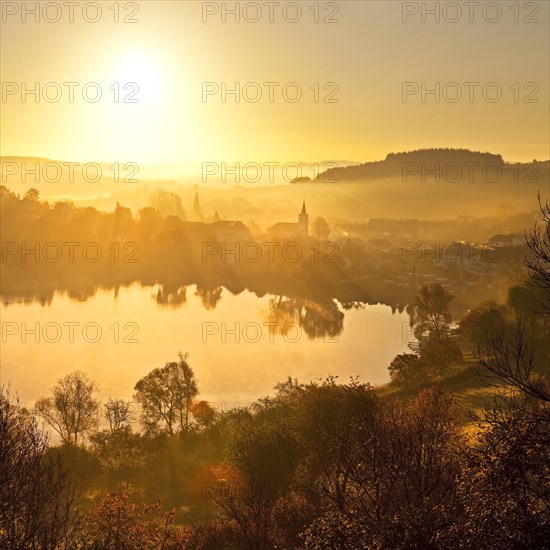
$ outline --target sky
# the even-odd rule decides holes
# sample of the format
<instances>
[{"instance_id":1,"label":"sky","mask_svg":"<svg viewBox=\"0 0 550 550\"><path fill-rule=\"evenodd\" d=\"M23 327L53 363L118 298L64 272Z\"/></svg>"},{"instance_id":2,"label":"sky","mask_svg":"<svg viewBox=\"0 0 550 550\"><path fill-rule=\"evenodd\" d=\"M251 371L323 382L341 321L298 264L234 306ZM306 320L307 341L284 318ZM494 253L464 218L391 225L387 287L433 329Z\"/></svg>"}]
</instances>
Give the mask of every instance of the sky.
<instances>
[{"instance_id":1,"label":"sky","mask_svg":"<svg viewBox=\"0 0 550 550\"><path fill-rule=\"evenodd\" d=\"M526 162L549 159L549 35L549 2L470 2L419 2L342 0L338 2L242 2L160 1L75 3L73 14L63 2L41 3L38 14L27 13L37 2L2 2L1 65L2 94L0 131L1 155L33 156L75 161L132 162L150 165L199 165L205 162L310 162L334 159L367 161L383 159L387 153L429 147L461 147L503 154L505 160ZM241 94L221 95L222 88L235 89L238 84ZM439 21L423 10L439 6ZM239 23L229 11L237 5L241 8ZM421 95L439 85L440 94ZM38 97L23 91L38 88ZM93 102L99 89L102 97Z\"/></svg>"}]
</instances>

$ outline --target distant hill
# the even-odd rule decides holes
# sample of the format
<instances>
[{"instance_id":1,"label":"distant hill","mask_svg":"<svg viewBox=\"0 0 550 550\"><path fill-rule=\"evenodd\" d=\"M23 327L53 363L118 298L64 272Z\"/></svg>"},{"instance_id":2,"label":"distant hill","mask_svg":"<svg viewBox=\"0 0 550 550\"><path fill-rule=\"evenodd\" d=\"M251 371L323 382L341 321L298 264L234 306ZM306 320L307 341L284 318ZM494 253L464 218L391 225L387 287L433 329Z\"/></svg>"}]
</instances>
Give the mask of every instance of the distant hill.
<instances>
[{"instance_id":1,"label":"distant hill","mask_svg":"<svg viewBox=\"0 0 550 550\"><path fill-rule=\"evenodd\" d=\"M539 162L537 167L533 163L513 164L505 162L501 155L464 149L440 148L442 149L423 149L405 152L389 153L383 161L369 162L357 165L341 166L321 172L314 181L329 183L399 177L404 181L422 180L422 176L428 181L434 181L433 171L438 170L440 179L448 182L475 179L494 180L510 178L514 179L514 170L518 171L516 177L519 183L529 177L529 169L531 169L531 179L542 169L548 170L548 162ZM304 183L302 179L294 183ZM503 172L499 179L499 170Z\"/></svg>"},{"instance_id":2,"label":"distant hill","mask_svg":"<svg viewBox=\"0 0 550 550\"><path fill-rule=\"evenodd\" d=\"M144 179L141 169L136 176L140 183L125 182L124 178L130 176L130 172L120 165L120 179L115 183L110 165L101 162L103 177L96 182L85 181L81 169L76 169L74 181L69 182L66 169L59 181L34 184L32 175L23 183L20 173L2 179L2 184L22 197L30 187L38 187L41 199L54 202L65 196L84 205L112 211L118 202L135 212L148 205L152 189L163 188L179 194L184 211L192 211L195 194L200 191L200 203L204 214L208 219L218 212L222 220L241 220L247 224L252 221L263 229L278 222L294 222L305 198L311 223L319 215L331 223L335 220L362 221L373 218L455 219L459 216L484 217L536 212L538 208L537 193L545 200L550 196L550 161L519 164L508 163L499 155L460 149L427 149L411 152L389 153L385 160L327 170L327 177L320 176L318 183L306 179L292 185L277 176L273 185L235 186L222 187L201 183L200 172L188 183ZM0 169L6 161L34 164L35 158L0 157ZM430 175L421 173L434 168L437 163L442 172L439 183ZM467 162L476 167L475 177L469 181ZM462 169L461 178L454 182L454 163ZM413 175L403 176L403 168L412 168ZM35 159L42 167L47 163L47 159ZM492 167L484 177L481 167ZM495 165L502 176L494 179ZM503 231L496 225L491 234Z\"/></svg>"}]
</instances>

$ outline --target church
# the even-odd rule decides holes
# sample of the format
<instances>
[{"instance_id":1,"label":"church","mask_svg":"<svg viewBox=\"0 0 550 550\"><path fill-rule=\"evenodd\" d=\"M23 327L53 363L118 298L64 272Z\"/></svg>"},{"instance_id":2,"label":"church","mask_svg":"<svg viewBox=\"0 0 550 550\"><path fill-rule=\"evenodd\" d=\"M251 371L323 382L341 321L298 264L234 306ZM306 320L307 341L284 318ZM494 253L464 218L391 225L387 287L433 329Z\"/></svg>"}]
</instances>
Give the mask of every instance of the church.
<instances>
[{"instance_id":1,"label":"church","mask_svg":"<svg viewBox=\"0 0 550 550\"><path fill-rule=\"evenodd\" d=\"M298 223L288 223L280 222L275 224L268 229L268 237L271 238L281 240L286 240L300 238L307 238L309 233L309 216L306 210L305 200L304 200L301 212L298 216Z\"/></svg>"}]
</instances>

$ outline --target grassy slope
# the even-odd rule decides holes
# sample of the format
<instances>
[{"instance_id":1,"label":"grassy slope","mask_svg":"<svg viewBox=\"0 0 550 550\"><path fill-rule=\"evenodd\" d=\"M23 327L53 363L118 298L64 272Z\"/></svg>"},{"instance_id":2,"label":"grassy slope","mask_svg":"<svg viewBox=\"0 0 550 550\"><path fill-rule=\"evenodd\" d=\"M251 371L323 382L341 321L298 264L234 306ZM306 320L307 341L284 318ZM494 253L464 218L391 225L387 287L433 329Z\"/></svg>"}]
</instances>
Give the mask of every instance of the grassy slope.
<instances>
[{"instance_id":1,"label":"grassy slope","mask_svg":"<svg viewBox=\"0 0 550 550\"><path fill-rule=\"evenodd\" d=\"M413 397L422 389L435 384L443 390L450 391L455 394L458 402L465 410L464 423L465 427L471 427L473 422L470 412L480 413L486 405L491 403L493 395L493 389L483 384L477 374L478 364L471 355L464 355L464 361L455 367L439 381L428 381L406 384L394 381L378 388L381 395L393 396L405 400Z\"/></svg>"}]
</instances>

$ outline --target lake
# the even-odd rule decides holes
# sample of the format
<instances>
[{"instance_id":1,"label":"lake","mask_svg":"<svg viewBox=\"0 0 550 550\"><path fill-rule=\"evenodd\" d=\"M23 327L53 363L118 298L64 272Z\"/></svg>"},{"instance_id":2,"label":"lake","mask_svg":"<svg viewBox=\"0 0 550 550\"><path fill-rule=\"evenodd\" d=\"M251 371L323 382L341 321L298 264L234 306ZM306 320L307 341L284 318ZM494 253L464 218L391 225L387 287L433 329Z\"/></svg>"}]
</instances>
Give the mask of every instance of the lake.
<instances>
[{"instance_id":1,"label":"lake","mask_svg":"<svg viewBox=\"0 0 550 550\"><path fill-rule=\"evenodd\" d=\"M2 347L1 384L9 384L29 406L41 395L47 395L57 379L74 370L82 370L99 385L98 397L104 400L107 396L131 398L135 382L154 368L176 360L178 351L190 353L188 360L198 379L200 397L213 403L218 409L242 406L272 392L273 386L291 376L304 383L333 374L343 383L351 376L359 376L360 381L382 384L389 380L387 368L394 355L408 351L403 335L407 333L408 316L383 305L368 305L344 310L342 304L334 303L330 312L315 302L296 303L283 297L268 295L261 297L247 291L233 296L225 287L206 294L192 285L165 296L159 286L143 286L138 283L116 289L100 289L84 299L76 298L58 290L45 306L36 301L1 297ZM312 317L330 324L330 318L338 317L338 329L314 331L310 322Z\"/></svg>"}]
</instances>

